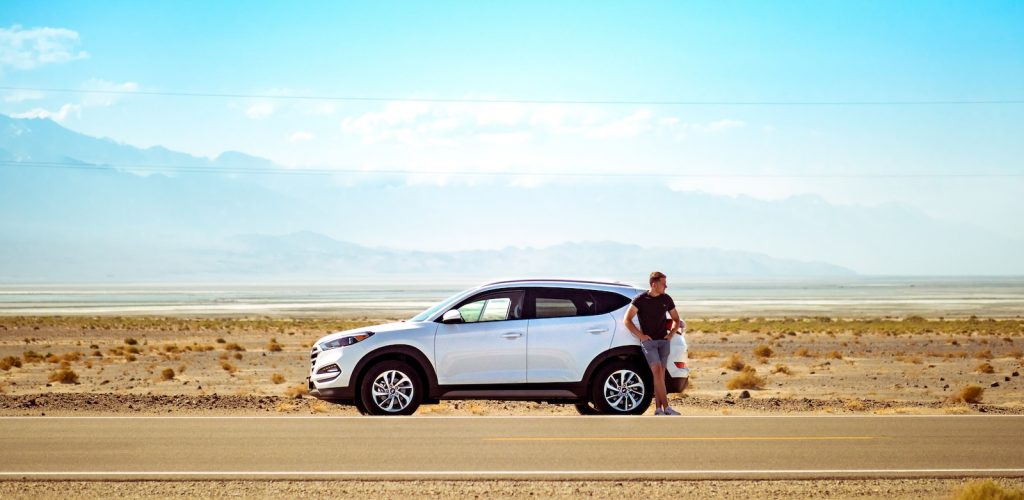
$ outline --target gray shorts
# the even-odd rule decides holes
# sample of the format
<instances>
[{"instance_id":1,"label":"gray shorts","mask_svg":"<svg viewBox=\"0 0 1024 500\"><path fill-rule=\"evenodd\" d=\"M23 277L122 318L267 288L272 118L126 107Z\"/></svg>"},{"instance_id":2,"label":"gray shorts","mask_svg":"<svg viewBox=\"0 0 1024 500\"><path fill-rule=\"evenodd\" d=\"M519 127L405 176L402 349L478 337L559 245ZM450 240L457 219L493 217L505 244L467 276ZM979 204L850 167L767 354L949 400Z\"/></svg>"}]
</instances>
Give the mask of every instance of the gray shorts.
<instances>
[{"instance_id":1,"label":"gray shorts","mask_svg":"<svg viewBox=\"0 0 1024 500\"><path fill-rule=\"evenodd\" d=\"M653 366L654 364L661 363L663 367L667 365L670 347L670 341L666 339L657 340L653 339L651 340L641 341L641 347L648 363Z\"/></svg>"}]
</instances>

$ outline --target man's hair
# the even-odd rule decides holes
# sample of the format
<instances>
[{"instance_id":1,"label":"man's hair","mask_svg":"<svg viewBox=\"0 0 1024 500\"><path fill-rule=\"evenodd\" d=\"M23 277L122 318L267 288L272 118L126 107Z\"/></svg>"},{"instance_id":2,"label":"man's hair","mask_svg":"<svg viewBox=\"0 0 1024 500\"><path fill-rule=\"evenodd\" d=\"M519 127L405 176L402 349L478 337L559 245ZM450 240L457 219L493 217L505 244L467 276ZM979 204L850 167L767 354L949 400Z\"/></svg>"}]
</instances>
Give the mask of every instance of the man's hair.
<instances>
[{"instance_id":1,"label":"man's hair","mask_svg":"<svg viewBox=\"0 0 1024 500\"><path fill-rule=\"evenodd\" d=\"M652 284L662 279L666 278L666 275L658 271L655 271L650 274L649 280L649 284Z\"/></svg>"}]
</instances>

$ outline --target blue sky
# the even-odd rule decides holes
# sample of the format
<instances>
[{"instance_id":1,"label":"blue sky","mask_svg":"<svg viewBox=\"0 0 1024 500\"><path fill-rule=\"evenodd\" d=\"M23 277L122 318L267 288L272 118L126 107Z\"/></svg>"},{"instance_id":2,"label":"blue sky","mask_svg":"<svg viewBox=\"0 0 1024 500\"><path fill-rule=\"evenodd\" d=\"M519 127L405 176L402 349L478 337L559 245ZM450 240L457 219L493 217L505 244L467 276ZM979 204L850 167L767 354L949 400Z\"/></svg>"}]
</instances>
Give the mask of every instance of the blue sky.
<instances>
[{"instance_id":1,"label":"blue sky","mask_svg":"<svg viewBox=\"0 0 1024 500\"><path fill-rule=\"evenodd\" d=\"M0 1L0 86L245 94L560 100L809 101L1024 100L1024 2L921 2L339 2L105 2ZM812 192L836 204L904 204L931 214L1016 237L1024 228L1007 214L1022 213L1022 177L892 178L741 177L745 175L1024 173L1024 105L805 106L496 104L306 101L271 99L137 96L0 91L0 113L52 118L73 130L145 147L158 145L206 157L237 149L291 167L519 172L523 176L495 181L423 174L408 177L411 183L511 182L520 187L556 181L528 176L530 172L644 172L725 176L652 179L679 191L697 190L772 200Z\"/></svg>"}]
</instances>

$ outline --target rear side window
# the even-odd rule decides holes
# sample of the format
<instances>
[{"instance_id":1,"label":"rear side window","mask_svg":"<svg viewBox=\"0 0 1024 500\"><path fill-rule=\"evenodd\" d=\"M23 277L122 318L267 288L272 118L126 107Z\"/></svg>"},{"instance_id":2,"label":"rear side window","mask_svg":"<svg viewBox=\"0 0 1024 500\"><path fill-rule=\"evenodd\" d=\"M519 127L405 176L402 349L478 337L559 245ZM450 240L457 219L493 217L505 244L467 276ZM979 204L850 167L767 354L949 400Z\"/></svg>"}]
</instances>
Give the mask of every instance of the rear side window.
<instances>
[{"instance_id":1,"label":"rear side window","mask_svg":"<svg viewBox=\"0 0 1024 500\"><path fill-rule=\"evenodd\" d=\"M586 290L563 288L531 288L529 292L529 297L528 301L532 311L532 318L549 318L583 316L589 316L602 313L597 312L597 302L591 292Z\"/></svg>"},{"instance_id":2,"label":"rear side window","mask_svg":"<svg viewBox=\"0 0 1024 500\"><path fill-rule=\"evenodd\" d=\"M601 291L590 291L596 302L596 309L594 314L605 314L619 309L630 303L631 299L617 293Z\"/></svg>"}]
</instances>

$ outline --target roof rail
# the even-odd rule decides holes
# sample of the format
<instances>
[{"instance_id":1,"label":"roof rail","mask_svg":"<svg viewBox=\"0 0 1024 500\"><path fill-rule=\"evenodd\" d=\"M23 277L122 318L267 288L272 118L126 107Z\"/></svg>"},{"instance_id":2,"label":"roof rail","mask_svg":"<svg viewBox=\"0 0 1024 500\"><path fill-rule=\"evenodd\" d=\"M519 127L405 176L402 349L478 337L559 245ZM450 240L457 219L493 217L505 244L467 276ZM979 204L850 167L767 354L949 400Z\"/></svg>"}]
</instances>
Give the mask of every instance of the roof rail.
<instances>
[{"instance_id":1,"label":"roof rail","mask_svg":"<svg viewBox=\"0 0 1024 500\"><path fill-rule=\"evenodd\" d=\"M549 282L572 283L580 283L593 284L610 285L628 287L636 287L633 285L617 281L614 282L610 281L584 280L585 279L549 279L532 278L528 279L504 280L484 283L479 286L485 286L508 283L535 282Z\"/></svg>"}]
</instances>

